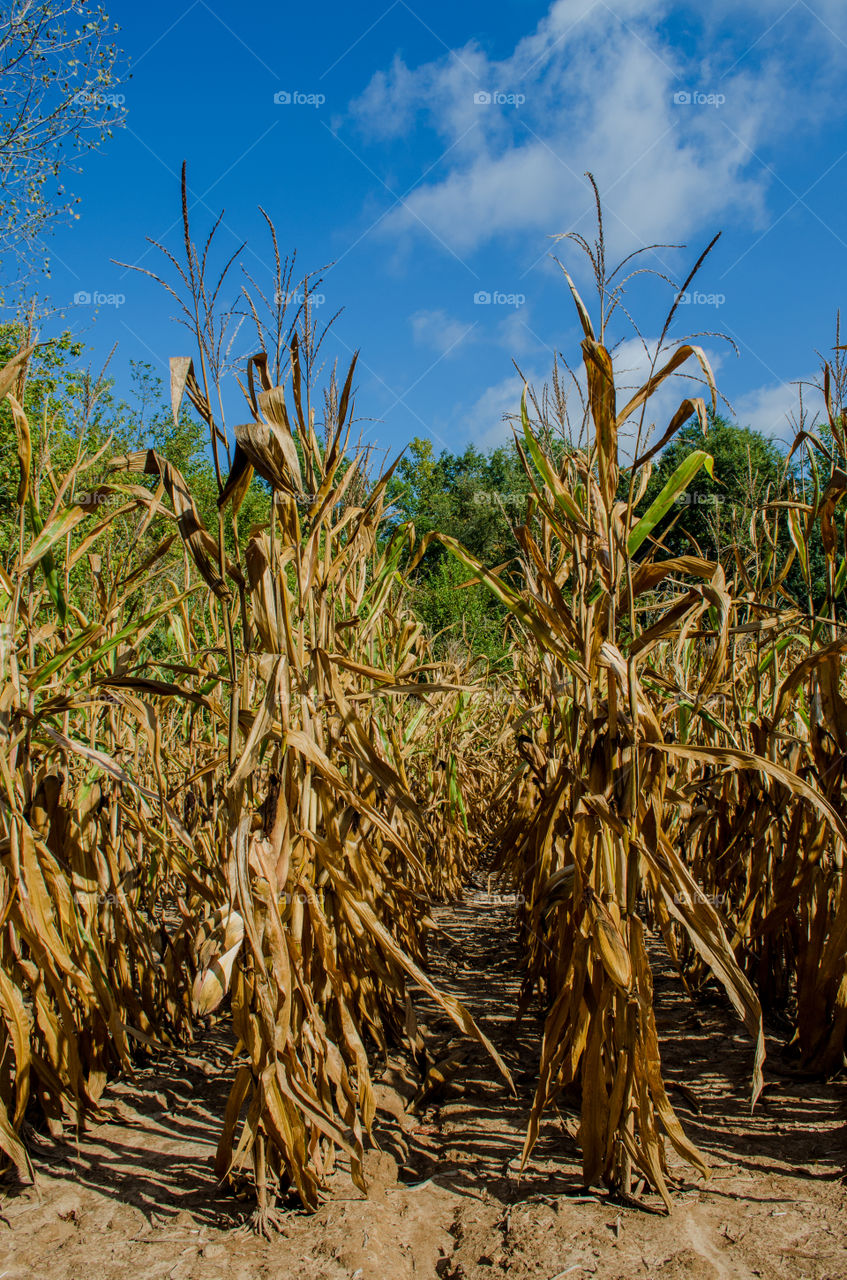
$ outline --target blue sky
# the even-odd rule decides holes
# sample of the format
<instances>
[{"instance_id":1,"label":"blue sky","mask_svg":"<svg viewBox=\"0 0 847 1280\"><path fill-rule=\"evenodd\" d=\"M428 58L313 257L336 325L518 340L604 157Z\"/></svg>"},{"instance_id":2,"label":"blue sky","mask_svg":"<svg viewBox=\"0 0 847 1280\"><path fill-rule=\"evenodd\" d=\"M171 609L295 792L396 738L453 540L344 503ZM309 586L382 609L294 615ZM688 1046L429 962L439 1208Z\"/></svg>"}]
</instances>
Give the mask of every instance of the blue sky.
<instances>
[{"instance_id":1,"label":"blue sky","mask_svg":"<svg viewBox=\"0 0 847 1280\"><path fill-rule=\"evenodd\" d=\"M564 280L549 254L558 253L593 307L589 278L577 246L549 238L571 230L593 237L594 205L583 171L595 173L604 200L610 260L655 241L688 246L657 251L648 262L678 282L716 231L724 232L673 328L675 334L724 332L739 350L712 336L699 338L714 362L719 386L743 422L780 436L797 398L796 380L815 376L818 351L830 351L847 268L847 151L843 87L847 58L847 6L843 0L715 0L708 6L640 0L521 0L300 5L212 0L147 0L109 6L130 62L126 124L69 184L82 199L80 219L51 238L50 300L92 349L95 365L118 342L111 369L124 390L131 358L148 360L166 378L168 355L191 353L170 299L152 282L113 264L112 258L158 269L162 263L145 236L179 250L179 168L187 159L195 235L200 240L221 208L220 253L249 240L243 263L260 280L271 262L258 204L273 216L283 249L296 249L302 271L336 263L324 276L322 315L344 307L324 350L343 364L360 348L357 408L367 437L394 452L416 435L431 436L437 449L496 444L509 434L501 415L518 407L521 384L512 360L538 385L549 376L554 350L579 363L579 334ZM642 276L632 283L631 304L648 346L660 330L672 286ZM647 358L622 314L613 334L622 384L636 385ZM121 295L122 305L73 305L75 294ZM688 387L669 390L657 409L670 412Z\"/></svg>"}]
</instances>

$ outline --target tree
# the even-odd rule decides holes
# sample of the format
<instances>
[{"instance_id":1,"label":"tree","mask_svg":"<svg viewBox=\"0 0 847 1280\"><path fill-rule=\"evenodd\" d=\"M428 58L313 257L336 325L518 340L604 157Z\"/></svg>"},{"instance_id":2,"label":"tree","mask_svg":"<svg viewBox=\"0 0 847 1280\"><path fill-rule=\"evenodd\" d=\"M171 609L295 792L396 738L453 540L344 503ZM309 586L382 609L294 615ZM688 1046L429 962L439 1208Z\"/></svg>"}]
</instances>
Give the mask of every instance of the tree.
<instances>
[{"instance_id":1,"label":"tree","mask_svg":"<svg viewBox=\"0 0 847 1280\"><path fill-rule=\"evenodd\" d=\"M515 556L515 546L510 527L524 519L529 482L514 445L502 446L484 454L471 444L461 455L444 451L435 459L431 441L415 437L398 468L390 495L400 516L413 522L419 537L433 528L458 539L490 568ZM429 554L433 563L443 554L434 548Z\"/></svg>"},{"instance_id":2,"label":"tree","mask_svg":"<svg viewBox=\"0 0 847 1280\"><path fill-rule=\"evenodd\" d=\"M53 223L72 214L77 201L64 189L63 174L78 168L79 155L99 145L123 119L123 94L116 92L118 48L108 40L109 31L114 29L102 7L77 0L12 0L0 16L0 259L17 259L19 274L31 264L31 248Z\"/></svg>"}]
</instances>

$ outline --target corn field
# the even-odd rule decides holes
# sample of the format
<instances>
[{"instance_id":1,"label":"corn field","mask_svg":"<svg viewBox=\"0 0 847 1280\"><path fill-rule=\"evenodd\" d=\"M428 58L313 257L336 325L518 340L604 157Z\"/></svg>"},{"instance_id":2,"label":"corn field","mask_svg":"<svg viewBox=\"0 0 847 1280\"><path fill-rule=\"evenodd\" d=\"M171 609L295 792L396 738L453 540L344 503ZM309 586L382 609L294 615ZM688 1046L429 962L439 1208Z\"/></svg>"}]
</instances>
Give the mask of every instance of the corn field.
<instances>
[{"instance_id":1,"label":"corn field","mask_svg":"<svg viewBox=\"0 0 847 1280\"><path fill-rule=\"evenodd\" d=\"M231 1033L231 1084L214 1165L220 1179L253 1188L256 1231L270 1233L288 1193L313 1210L340 1154L358 1187L375 1112L373 1065L396 1045L427 1071L414 1003L423 992L490 1055L507 1091L511 1076L473 1012L427 976L431 903L456 897L483 855L520 903L514 922L523 960L520 1011L539 1001L545 1018L524 1162L559 1094L578 1090L583 1179L629 1196L639 1179L672 1207L667 1144L702 1174L709 1171L668 1102L653 1004L652 963L664 949L693 1000L706 982L719 983L749 1036L751 1105L766 1078L764 1016L787 1009L802 1063L823 1074L844 1066L847 1028L846 709L838 602L846 582L847 437L838 377L824 368L825 429L798 433L810 484L766 494L725 560L667 553L662 538L682 495L711 457L692 452L645 511L641 502L657 455L692 416L704 426L718 390L704 350L662 334L648 379L631 394L618 386L606 332L624 289L606 269L602 236L588 251L599 289L595 316L564 272L582 330L584 417L578 442L555 448L556 400L524 393L516 435L531 492L514 532L517 572L487 568L453 539L396 522L387 495L391 475L354 436L356 359L325 376L308 298L293 324L259 291L245 292L257 347L238 374L245 421L228 429L223 416L226 336L214 308L224 280L207 277L208 248L193 245L184 201L185 254L172 285L195 348L170 362L174 421L187 403L206 425L218 483L218 526L207 527L182 473L155 450L85 452L61 475L50 464L50 422L30 422L22 406L34 335L0 374L0 389L15 417L19 471L16 556L2 576L2 870L0 874L0 1149L23 1182L34 1177L26 1136L33 1124L59 1136L94 1120L108 1083L144 1055L186 1044L213 1020ZM409 584L435 538L496 595L508 614L509 665L495 674L474 657L443 659L415 613ZM809 580L809 540L818 529L826 558L827 607L817 613L785 589L792 564ZM655 427L652 403L690 369L705 389ZM241 542L235 518L251 484L268 492L267 518ZM272 230L279 298L290 283ZM792 551L776 554L785 529Z\"/></svg>"}]
</instances>

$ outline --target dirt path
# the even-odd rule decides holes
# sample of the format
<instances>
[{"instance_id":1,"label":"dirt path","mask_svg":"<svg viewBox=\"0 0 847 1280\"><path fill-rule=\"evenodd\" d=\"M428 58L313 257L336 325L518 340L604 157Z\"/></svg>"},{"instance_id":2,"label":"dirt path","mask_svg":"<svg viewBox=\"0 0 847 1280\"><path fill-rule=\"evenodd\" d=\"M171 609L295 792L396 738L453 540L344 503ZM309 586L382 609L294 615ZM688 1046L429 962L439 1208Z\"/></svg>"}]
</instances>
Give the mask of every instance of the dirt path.
<instances>
[{"instance_id":1,"label":"dirt path","mask_svg":"<svg viewBox=\"0 0 847 1280\"><path fill-rule=\"evenodd\" d=\"M91 1128L79 1146L33 1139L38 1189L2 1190L0 1269L1 1280L224 1280L295 1277L310 1280L485 1280L498 1276L614 1280L841 1280L847 1279L847 1090L844 1080L828 1084L795 1078L770 1041L766 1093L752 1118L749 1113L750 1044L720 1003L694 1008L660 965L655 988L666 1078L689 1087L672 1095L689 1136L707 1153L715 1168L708 1184L678 1165L683 1184L671 1218L624 1207L581 1187L574 1119L565 1106L546 1120L529 1168L519 1181L517 1169L537 1068L540 1022L531 1012L516 1031L514 1013L519 977L509 906L491 899L479 877L462 904L434 910L444 933L432 946L431 969L436 982L458 994L478 1016L514 1074L518 1096L508 1095L491 1063L471 1046L451 1083L414 1109L416 1083L399 1060L393 1060L378 1088L379 1116L374 1133L384 1150L368 1154L371 1194L364 1198L341 1169L332 1179L326 1204L312 1217L291 1211L283 1235L268 1243L234 1231L251 1207L219 1192L210 1168L229 1079L226 1042L212 1031L185 1056L163 1055L154 1066L108 1089L105 1123ZM449 1022L423 1001L423 1035L437 1058L462 1047Z\"/></svg>"}]
</instances>

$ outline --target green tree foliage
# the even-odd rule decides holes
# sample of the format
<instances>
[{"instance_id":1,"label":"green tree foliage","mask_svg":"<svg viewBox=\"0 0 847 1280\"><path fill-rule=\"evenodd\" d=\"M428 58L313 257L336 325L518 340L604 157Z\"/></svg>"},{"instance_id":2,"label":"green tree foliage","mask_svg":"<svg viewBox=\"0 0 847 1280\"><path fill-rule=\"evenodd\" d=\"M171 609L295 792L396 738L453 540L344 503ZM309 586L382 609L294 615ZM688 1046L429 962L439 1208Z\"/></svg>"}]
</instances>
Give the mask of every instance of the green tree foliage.
<instances>
[{"instance_id":1,"label":"green tree foliage","mask_svg":"<svg viewBox=\"0 0 847 1280\"><path fill-rule=\"evenodd\" d=\"M434 529L457 538L487 565L501 563L514 555L514 545L509 526L524 519L529 485L514 444L504 445L484 454L471 444L460 456L444 451L436 459L431 441L415 437L397 470L392 499L403 518L412 520L419 536ZM432 555L445 554L441 548L433 548Z\"/></svg>"},{"instance_id":2,"label":"green tree foliage","mask_svg":"<svg viewBox=\"0 0 847 1280\"><path fill-rule=\"evenodd\" d=\"M218 486L208 446L208 430L185 402L175 423L163 382L149 364L132 361L133 400L132 409L136 426L136 438L131 448L153 448L182 473L196 502L204 524L217 537L218 519ZM270 509L270 490L261 478L255 476L237 516L238 535L241 539L255 524L268 520ZM234 534L229 513L224 522L224 543L231 554L234 548Z\"/></svg>"},{"instance_id":3,"label":"green tree foliage","mask_svg":"<svg viewBox=\"0 0 847 1280\"><path fill-rule=\"evenodd\" d=\"M108 380L95 378L80 364L84 348L68 332L51 341L38 345L31 358L23 398L23 407L29 421L33 448L33 471L37 493L46 482L48 468L58 475L67 470L81 448L92 454L111 439L113 452L121 452L133 447L132 416L129 407L116 401ZM16 435L10 406L5 397L0 404L0 555L5 563L16 534L18 473ZM0 324L0 367L10 360L27 342L25 327L19 323Z\"/></svg>"},{"instance_id":4,"label":"green tree foliage","mask_svg":"<svg viewBox=\"0 0 847 1280\"><path fill-rule=\"evenodd\" d=\"M78 167L80 154L100 144L123 119L123 95L117 91L118 49L108 38L114 27L100 5L81 5L75 0L12 0L0 14L0 251L7 273L14 257L20 267L29 267L34 246L54 221L71 215L76 201L64 190L63 174Z\"/></svg>"}]
</instances>

